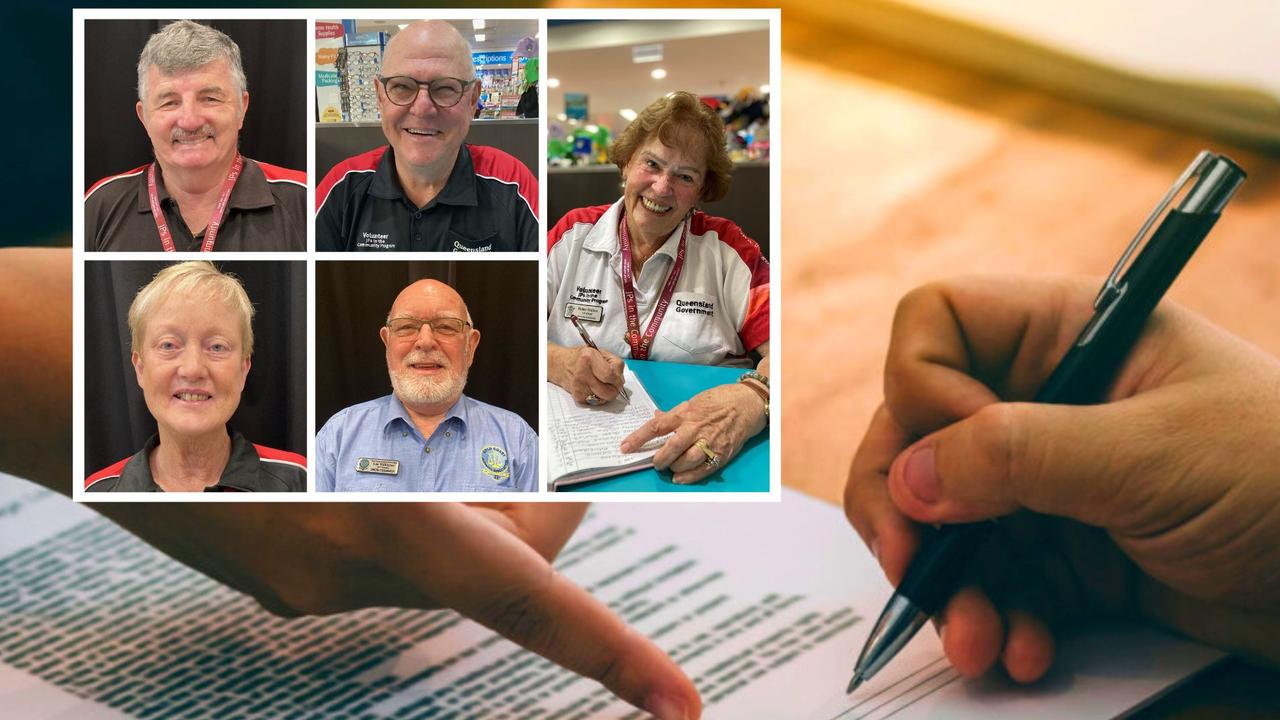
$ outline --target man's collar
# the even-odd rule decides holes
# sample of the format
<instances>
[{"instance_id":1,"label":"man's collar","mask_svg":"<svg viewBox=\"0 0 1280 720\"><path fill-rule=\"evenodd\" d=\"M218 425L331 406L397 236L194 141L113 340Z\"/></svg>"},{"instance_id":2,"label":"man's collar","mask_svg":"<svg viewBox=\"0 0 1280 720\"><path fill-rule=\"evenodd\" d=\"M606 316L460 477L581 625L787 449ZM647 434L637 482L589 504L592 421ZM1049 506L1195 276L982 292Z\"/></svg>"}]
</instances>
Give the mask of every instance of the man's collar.
<instances>
[{"instance_id":1,"label":"man's collar","mask_svg":"<svg viewBox=\"0 0 1280 720\"><path fill-rule=\"evenodd\" d=\"M416 432L417 428L410 414L399 397L393 392L390 396L390 400L387 410L387 414L382 424L383 431L387 431L396 420L400 420ZM468 423L468 397L463 393L448 410L440 422L440 426L451 420L455 419L462 424L464 429Z\"/></svg>"},{"instance_id":2,"label":"man's collar","mask_svg":"<svg viewBox=\"0 0 1280 720\"><path fill-rule=\"evenodd\" d=\"M275 200L262 170L255 161L244 157L244 166L228 200L228 208L248 210L274 206ZM137 212L150 213L151 209L146 175L148 171L144 170L139 184ZM171 197L166 188L160 166L156 163L157 200L162 204ZM219 193L222 185L218 185Z\"/></svg>"},{"instance_id":3,"label":"man's collar","mask_svg":"<svg viewBox=\"0 0 1280 720\"><path fill-rule=\"evenodd\" d=\"M439 203L462 206L478 206L477 183L473 164L468 146L464 143L460 148L449 177L444 187L429 204ZM388 145L375 171L375 176L369 187L368 193L379 198L393 200L405 200L406 196L397 175L394 158L394 148Z\"/></svg>"}]
</instances>

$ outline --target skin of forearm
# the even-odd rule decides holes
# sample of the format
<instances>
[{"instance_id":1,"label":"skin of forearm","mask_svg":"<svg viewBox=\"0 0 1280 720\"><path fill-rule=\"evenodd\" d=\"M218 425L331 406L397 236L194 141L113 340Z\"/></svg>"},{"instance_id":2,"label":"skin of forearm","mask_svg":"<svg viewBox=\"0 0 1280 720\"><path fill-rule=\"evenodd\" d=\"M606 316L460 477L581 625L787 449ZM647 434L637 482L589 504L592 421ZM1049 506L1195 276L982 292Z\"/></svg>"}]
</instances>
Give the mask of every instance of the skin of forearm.
<instances>
[{"instance_id":1,"label":"skin of forearm","mask_svg":"<svg viewBox=\"0 0 1280 720\"><path fill-rule=\"evenodd\" d=\"M72 281L70 249L0 248L0 384L0 471L24 477L63 494L70 494L72 465Z\"/></svg>"}]
</instances>

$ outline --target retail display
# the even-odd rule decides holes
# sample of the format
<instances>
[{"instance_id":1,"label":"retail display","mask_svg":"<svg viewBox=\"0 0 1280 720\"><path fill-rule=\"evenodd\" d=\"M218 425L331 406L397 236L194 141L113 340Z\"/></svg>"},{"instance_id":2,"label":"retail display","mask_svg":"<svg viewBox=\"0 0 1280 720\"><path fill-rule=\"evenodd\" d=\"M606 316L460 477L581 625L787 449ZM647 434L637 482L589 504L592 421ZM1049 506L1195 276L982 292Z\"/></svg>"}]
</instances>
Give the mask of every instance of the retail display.
<instances>
[{"instance_id":1,"label":"retail display","mask_svg":"<svg viewBox=\"0 0 1280 720\"><path fill-rule=\"evenodd\" d=\"M381 45L368 46L348 47L339 52L337 67L341 81L342 105L345 118L352 122L380 122L375 81L381 64Z\"/></svg>"}]
</instances>

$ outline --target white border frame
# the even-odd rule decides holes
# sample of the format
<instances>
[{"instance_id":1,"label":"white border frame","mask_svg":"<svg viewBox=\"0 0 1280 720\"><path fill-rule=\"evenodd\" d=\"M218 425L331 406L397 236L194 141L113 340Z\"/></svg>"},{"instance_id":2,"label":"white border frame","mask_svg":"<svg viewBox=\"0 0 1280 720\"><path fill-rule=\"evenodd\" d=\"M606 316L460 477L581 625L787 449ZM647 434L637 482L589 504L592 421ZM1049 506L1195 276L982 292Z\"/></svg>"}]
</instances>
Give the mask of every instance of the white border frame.
<instances>
[{"instance_id":1,"label":"white border frame","mask_svg":"<svg viewBox=\"0 0 1280 720\"><path fill-rule=\"evenodd\" d=\"M72 496L76 502L459 502L777 502L781 500L782 412L783 376L781 318L781 168L783 148L783 92L781 72L781 11L777 9L499 9L493 8L397 9L74 9L73 14L73 86L81 89L73 95L73 166L71 196L73 212L73 441ZM546 395L539 384L539 493L374 493L315 493L313 474L308 470L307 493L88 493L84 490L85 404L84 284L85 236L83 204L84 172L84 25L86 20L135 19L292 19L306 21L308 57L314 57L314 22L340 18L398 19L403 18L440 19L481 18L538 20L540 75L549 77L547 21L552 19L659 20L757 19L769 22L770 146L769 181L770 229L770 294L771 420L768 426L770 480L768 492L643 492L547 493ZM307 458L315 457L315 263L319 260L353 260L349 253L319 253L314 250L314 215L307 220L308 249L306 253L277 252L259 253L227 252L218 254L218 260L306 260L307 290ZM545 152L538 153L540 251L537 258L539 307L546 307L547 162ZM315 109L314 72L307 79L307 199L312 206L318 178L315 163ZM94 260L201 259L201 253L89 253ZM461 260L455 253L396 253L393 260ZM541 145L547 136L547 92L540 92L538 134ZM467 261L504 260L532 261L526 253L494 253L484 258L466 257ZM539 377L546 378L546 354L538 353ZM546 345L547 325L545 318L539 323L539 340Z\"/></svg>"}]
</instances>

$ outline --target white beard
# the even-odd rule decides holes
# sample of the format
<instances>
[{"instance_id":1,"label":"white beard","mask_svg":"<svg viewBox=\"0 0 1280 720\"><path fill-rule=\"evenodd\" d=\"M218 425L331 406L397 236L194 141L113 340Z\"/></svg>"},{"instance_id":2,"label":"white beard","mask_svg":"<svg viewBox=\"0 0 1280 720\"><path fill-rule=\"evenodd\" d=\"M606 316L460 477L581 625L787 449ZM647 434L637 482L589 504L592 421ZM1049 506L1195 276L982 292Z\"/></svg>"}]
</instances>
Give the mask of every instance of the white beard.
<instances>
[{"instance_id":1,"label":"white beard","mask_svg":"<svg viewBox=\"0 0 1280 720\"><path fill-rule=\"evenodd\" d=\"M458 372L451 366L445 368L447 372L446 377L436 379L417 376L409 366L414 362L419 362L428 359L419 354L411 353L404 358L404 364L401 369L393 370L389 369L389 375L394 392L401 402L407 405L434 405L455 401L461 395L467 381L467 370ZM431 361L443 361L444 357L432 357Z\"/></svg>"}]
</instances>

